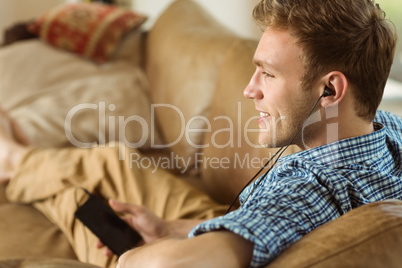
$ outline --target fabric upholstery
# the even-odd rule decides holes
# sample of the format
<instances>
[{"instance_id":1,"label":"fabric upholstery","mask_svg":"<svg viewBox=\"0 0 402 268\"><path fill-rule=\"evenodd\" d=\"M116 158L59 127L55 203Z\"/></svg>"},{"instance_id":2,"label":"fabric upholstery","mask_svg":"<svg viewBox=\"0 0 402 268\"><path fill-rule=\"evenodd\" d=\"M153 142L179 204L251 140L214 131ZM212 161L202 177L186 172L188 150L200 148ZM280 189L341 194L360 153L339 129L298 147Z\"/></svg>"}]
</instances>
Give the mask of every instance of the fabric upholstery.
<instances>
[{"instance_id":1,"label":"fabric upholstery","mask_svg":"<svg viewBox=\"0 0 402 268\"><path fill-rule=\"evenodd\" d=\"M58 6L50 10L40 17L32 22L28 27L30 31L36 34L44 41L56 47L75 53L99 63L103 63L111 59L123 37L132 31L140 27L146 19L145 16L135 13L130 10L124 9L114 6L98 3L72 3Z\"/></svg>"},{"instance_id":2,"label":"fabric upholstery","mask_svg":"<svg viewBox=\"0 0 402 268\"><path fill-rule=\"evenodd\" d=\"M6 197L5 191L6 187L6 185L0 184L0 205L6 203L8 203L8 201Z\"/></svg>"},{"instance_id":3,"label":"fabric upholstery","mask_svg":"<svg viewBox=\"0 0 402 268\"><path fill-rule=\"evenodd\" d=\"M57 50L38 40L31 40L13 44L4 48L0 52L0 95L1 105L18 123L34 145L58 147L72 145L80 147L88 147L93 143L105 144L106 142L120 139L130 145L144 148L150 146L151 136L158 142L159 138L157 132L151 133L151 115L147 81L143 71L136 65L122 60L99 66L63 51Z\"/></svg>"},{"instance_id":4,"label":"fabric upholstery","mask_svg":"<svg viewBox=\"0 0 402 268\"><path fill-rule=\"evenodd\" d=\"M18 258L16 259L9 259L0 261L0 267L3 268L60 268L94 268L99 267L89 264L80 262L75 260L71 260L58 258Z\"/></svg>"},{"instance_id":5,"label":"fabric upholstery","mask_svg":"<svg viewBox=\"0 0 402 268\"><path fill-rule=\"evenodd\" d=\"M266 268L277 268L281 267L294 268L331 268L380 267L395 268L400 267L402 260L402 256L400 253L402 246L402 201L398 200L388 200L362 206L329 223L324 225L313 231L291 246L281 255Z\"/></svg>"},{"instance_id":6,"label":"fabric upholstery","mask_svg":"<svg viewBox=\"0 0 402 268\"><path fill-rule=\"evenodd\" d=\"M194 154L199 151L198 145L202 143L204 132L195 129L206 129L206 121L195 116L207 116L217 77L217 70L227 49L236 37L218 23L197 4L191 1L176 1L159 17L147 38L147 47L146 68L150 85L150 92L153 104L170 104L166 107L155 107L155 114L165 142L175 154L189 161L194 165ZM187 124L192 129L187 138L184 132Z\"/></svg>"},{"instance_id":7,"label":"fabric upholstery","mask_svg":"<svg viewBox=\"0 0 402 268\"><path fill-rule=\"evenodd\" d=\"M113 61L127 61L137 66L141 66L142 70L144 65L145 55L145 37L146 33L137 31L127 35L117 48L115 53L113 57Z\"/></svg>"},{"instance_id":8,"label":"fabric upholstery","mask_svg":"<svg viewBox=\"0 0 402 268\"><path fill-rule=\"evenodd\" d=\"M0 255L0 259L6 259L32 257L40 257L63 258L76 259L75 255L70 245L65 237L58 227L52 223L44 216L40 212L29 206L12 203L0 204L0 228L1 232Z\"/></svg>"}]
</instances>

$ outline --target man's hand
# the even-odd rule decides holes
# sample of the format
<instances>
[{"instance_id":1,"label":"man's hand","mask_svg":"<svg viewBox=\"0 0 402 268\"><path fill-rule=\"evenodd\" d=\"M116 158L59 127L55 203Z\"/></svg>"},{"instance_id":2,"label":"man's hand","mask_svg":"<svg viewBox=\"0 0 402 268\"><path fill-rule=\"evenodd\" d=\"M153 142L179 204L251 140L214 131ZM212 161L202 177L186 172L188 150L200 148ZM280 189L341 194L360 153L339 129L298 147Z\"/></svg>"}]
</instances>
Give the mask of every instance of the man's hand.
<instances>
[{"instance_id":1,"label":"man's hand","mask_svg":"<svg viewBox=\"0 0 402 268\"><path fill-rule=\"evenodd\" d=\"M194 220L165 221L157 216L145 207L141 206L118 202L114 200L109 200L109 203L113 210L120 214L123 214L122 218L128 225L139 233L143 239L144 244L150 243L168 236L173 237L186 237L188 232L194 227L203 221ZM109 249L105 248L103 253L110 258L113 254ZM103 243L98 240L95 246L100 249L104 247Z\"/></svg>"},{"instance_id":2,"label":"man's hand","mask_svg":"<svg viewBox=\"0 0 402 268\"><path fill-rule=\"evenodd\" d=\"M131 250L122 255L119 259L118 268L144 267L151 268L168 268L172 267L179 268L184 268L193 267L191 268L203 267L214 268L229 267L233 268L248 267L251 261L253 247L252 243L237 235L228 231L216 231L208 233L189 239L169 238L163 239L136 249Z\"/></svg>"},{"instance_id":3,"label":"man's hand","mask_svg":"<svg viewBox=\"0 0 402 268\"><path fill-rule=\"evenodd\" d=\"M130 204L123 203L113 200L109 200L109 204L113 210L120 214L124 214L121 218L133 229L136 230L140 234L143 239L144 243L152 242L168 235L169 234L167 226L163 220L144 207ZM103 253L107 256L112 256L113 254L110 250L106 248ZM102 242L98 240L95 246L98 248L103 248L104 246Z\"/></svg>"}]
</instances>

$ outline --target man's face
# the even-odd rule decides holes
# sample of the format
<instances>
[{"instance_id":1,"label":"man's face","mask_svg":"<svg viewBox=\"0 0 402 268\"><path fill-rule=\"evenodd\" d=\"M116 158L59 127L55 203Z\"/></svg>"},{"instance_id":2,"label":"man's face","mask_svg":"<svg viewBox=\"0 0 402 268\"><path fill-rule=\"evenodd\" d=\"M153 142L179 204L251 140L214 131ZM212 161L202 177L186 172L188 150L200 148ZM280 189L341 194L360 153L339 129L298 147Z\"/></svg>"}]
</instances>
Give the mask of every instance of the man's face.
<instances>
[{"instance_id":1,"label":"man's face","mask_svg":"<svg viewBox=\"0 0 402 268\"><path fill-rule=\"evenodd\" d=\"M302 61L302 51L299 45L296 44L296 39L287 32L289 31L267 28L260 41L254 56L254 62L256 66L256 70L243 94L248 98L254 99L256 109L260 114L258 122L260 130L259 139L260 144L269 147L278 147L286 145L296 133L303 123L314 101L310 90L303 90L301 86L301 79L305 71ZM300 144L300 139L296 138L295 142Z\"/></svg>"}]
</instances>

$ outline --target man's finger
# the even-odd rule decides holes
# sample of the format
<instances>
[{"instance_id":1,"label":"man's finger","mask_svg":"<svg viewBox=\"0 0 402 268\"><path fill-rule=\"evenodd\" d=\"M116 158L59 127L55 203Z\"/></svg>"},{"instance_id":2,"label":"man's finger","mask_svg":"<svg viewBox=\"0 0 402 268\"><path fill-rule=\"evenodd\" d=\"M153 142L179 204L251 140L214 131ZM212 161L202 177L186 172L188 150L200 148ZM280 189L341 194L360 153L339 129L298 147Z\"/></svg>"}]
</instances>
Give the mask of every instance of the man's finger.
<instances>
[{"instance_id":1,"label":"man's finger","mask_svg":"<svg viewBox=\"0 0 402 268\"><path fill-rule=\"evenodd\" d=\"M99 249L104 247L105 245L99 240L98 239L95 243L95 247Z\"/></svg>"},{"instance_id":2,"label":"man's finger","mask_svg":"<svg viewBox=\"0 0 402 268\"><path fill-rule=\"evenodd\" d=\"M109 205L117 212L124 213L137 214L141 208L142 207L138 206L132 204L122 203L116 200L110 199L109 201Z\"/></svg>"},{"instance_id":3,"label":"man's finger","mask_svg":"<svg viewBox=\"0 0 402 268\"><path fill-rule=\"evenodd\" d=\"M114 255L112 251L108 248L99 240L98 239L95 243L95 247L98 249L105 248L103 249L103 253L106 257L110 257Z\"/></svg>"}]
</instances>

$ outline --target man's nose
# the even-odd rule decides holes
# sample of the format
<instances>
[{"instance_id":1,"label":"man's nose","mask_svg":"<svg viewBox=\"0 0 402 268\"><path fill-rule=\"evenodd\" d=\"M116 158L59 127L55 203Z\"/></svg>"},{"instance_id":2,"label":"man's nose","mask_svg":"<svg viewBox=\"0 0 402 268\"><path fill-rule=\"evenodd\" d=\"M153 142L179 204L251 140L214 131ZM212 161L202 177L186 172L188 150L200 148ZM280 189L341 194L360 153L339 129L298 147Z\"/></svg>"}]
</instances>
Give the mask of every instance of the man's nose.
<instances>
[{"instance_id":1,"label":"man's nose","mask_svg":"<svg viewBox=\"0 0 402 268\"><path fill-rule=\"evenodd\" d=\"M263 95L262 91L259 88L253 81L253 78L248 85L246 87L243 92L243 94L246 98L253 99L262 99Z\"/></svg>"}]
</instances>

